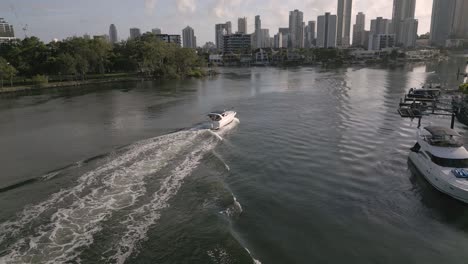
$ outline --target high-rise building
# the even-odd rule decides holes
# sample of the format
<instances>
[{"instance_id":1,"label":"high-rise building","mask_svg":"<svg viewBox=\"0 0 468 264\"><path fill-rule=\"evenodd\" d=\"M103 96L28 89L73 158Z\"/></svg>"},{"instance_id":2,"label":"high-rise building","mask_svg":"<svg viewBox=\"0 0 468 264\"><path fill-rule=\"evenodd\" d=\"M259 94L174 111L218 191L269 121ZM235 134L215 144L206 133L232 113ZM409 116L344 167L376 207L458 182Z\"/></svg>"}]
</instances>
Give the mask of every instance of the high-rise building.
<instances>
[{"instance_id":1,"label":"high-rise building","mask_svg":"<svg viewBox=\"0 0 468 264\"><path fill-rule=\"evenodd\" d=\"M224 42L223 47L223 52L226 53L250 53L252 48L251 47L251 37L249 34L245 34L235 33L237 34L224 35L223 38Z\"/></svg>"},{"instance_id":2,"label":"high-rise building","mask_svg":"<svg viewBox=\"0 0 468 264\"><path fill-rule=\"evenodd\" d=\"M259 48L266 48L270 47L270 40L269 29L261 29L261 44Z\"/></svg>"},{"instance_id":3,"label":"high-rise building","mask_svg":"<svg viewBox=\"0 0 468 264\"><path fill-rule=\"evenodd\" d=\"M227 34L232 34L232 23L229 21L227 21L226 24L226 28Z\"/></svg>"},{"instance_id":4,"label":"high-rise building","mask_svg":"<svg viewBox=\"0 0 468 264\"><path fill-rule=\"evenodd\" d=\"M216 45L219 50L222 50L223 48L223 36L227 34L231 34L228 32L231 32L232 28L230 27L232 23L228 22L226 23L220 24L216 24L215 27L215 39Z\"/></svg>"},{"instance_id":5,"label":"high-rise building","mask_svg":"<svg viewBox=\"0 0 468 264\"><path fill-rule=\"evenodd\" d=\"M361 12L359 12L356 16L356 22L354 26L353 24L353 36L352 45L355 46L364 46L365 38L365 14Z\"/></svg>"},{"instance_id":6,"label":"high-rise building","mask_svg":"<svg viewBox=\"0 0 468 264\"><path fill-rule=\"evenodd\" d=\"M279 28L279 33L281 33L282 37L282 48L286 48L288 47L289 39L289 28Z\"/></svg>"},{"instance_id":7,"label":"high-rise building","mask_svg":"<svg viewBox=\"0 0 468 264\"><path fill-rule=\"evenodd\" d=\"M315 47L315 29L316 25L315 21L309 21L306 27L305 26L304 41L304 47L307 48L312 48L314 45Z\"/></svg>"},{"instance_id":8,"label":"high-rise building","mask_svg":"<svg viewBox=\"0 0 468 264\"><path fill-rule=\"evenodd\" d=\"M194 48L194 50L197 46L196 45L196 38L194 34L194 29L189 26L188 26L182 30L183 46L185 48Z\"/></svg>"},{"instance_id":9,"label":"high-rise building","mask_svg":"<svg viewBox=\"0 0 468 264\"><path fill-rule=\"evenodd\" d=\"M237 33L242 34L247 34L247 18L245 17L241 18L238 18L238 29Z\"/></svg>"},{"instance_id":10,"label":"high-rise building","mask_svg":"<svg viewBox=\"0 0 468 264\"><path fill-rule=\"evenodd\" d=\"M377 17L376 19L371 20L370 34L376 35L381 34L387 34L391 33L391 29L390 28L391 22L389 19L385 19L381 17Z\"/></svg>"},{"instance_id":11,"label":"high-rise building","mask_svg":"<svg viewBox=\"0 0 468 264\"><path fill-rule=\"evenodd\" d=\"M395 34L396 36L396 41L397 45L398 45L402 44L401 39L401 32L402 24L405 20L410 18L413 19L415 18L415 10L416 0L394 0L393 4L392 25L392 29L391 33Z\"/></svg>"},{"instance_id":12,"label":"high-rise building","mask_svg":"<svg viewBox=\"0 0 468 264\"><path fill-rule=\"evenodd\" d=\"M352 0L338 0L337 13L337 45L339 46L343 46L345 47L350 45L350 40L351 20L352 4Z\"/></svg>"},{"instance_id":13,"label":"high-rise building","mask_svg":"<svg viewBox=\"0 0 468 264\"><path fill-rule=\"evenodd\" d=\"M401 25L399 34L400 38L400 45L406 48L411 48L415 46L417 37L418 21L417 19L408 18L404 20L399 24Z\"/></svg>"},{"instance_id":14,"label":"high-rise building","mask_svg":"<svg viewBox=\"0 0 468 264\"><path fill-rule=\"evenodd\" d=\"M141 36L141 30L138 28L130 28L130 39L135 39Z\"/></svg>"},{"instance_id":15,"label":"high-rise building","mask_svg":"<svg viewBox=\"0 0 468 264\"><path fill-rule=\"evenodd\" d=\"M325 48L336 47L337 29L337 16L329 14L328 12L324 14L326 15L318 16L317 23L317 47Z\"/></svg>"},{"instance_id":16,"label":"high-rise building","mask_svg":"<svg viewBox=\"0 0 468 264\"><path fill-rule=\"evenodd\" d=\"M434 0L433 3L431 23L430 36L430 44L436 46L445 46L447 39L449 39L451 31L452 31L453 19L455 15L456 0Z\"/></svg>"},{"instance_id":17,"label":"high-rise building","mask_svg":"<svg viewBox=\"0 0 468 264\"><path fill-rule=\"evenodd\" d=\"M381 17L377 17L376 19L371 20L371 24L368 41L368 50L380 50L384 48L393 47L395 43L396 39L395 34L391 34L391 22L389 19L385 19Z\"/></svg>"},{"instance_id":18,"label":"high-rise building","mask_svg":"<svg viewBox=\"0 0 468 264\"><path fill-rule=\"evenodd\" d=\"M300 11L296 9L297 10L290 11L289 18L289 43L288 48L302 48L304 44L304 30L303 23L304 25L303 18L303 12Z\"/></svg>"},{"instance_id":19,"label":"high-rise building","mask_svg":"<svg viewBox=\"0 0 468 264\"><path fill-rule=\"evenodd\" d=\"M468 39L468 0L456 0L455 14L454 15L453 24L451 32L451 37L449 38L456 39Z\"/></svg>"},{"instance_id":20,"label":"high-rise building","mask_svg":"<svg viewBox=\"0 0 468 264\"><path fill-rule=\"evenodd\" d=\"M283 43L282 39L283 37L281 32L278 32L278 33L274 35L274 43L273 47L277 49L282 48L283 48Z\"/></svg>"},{"instance_id":21,"label":"high-rise building","mask_svg":"<svg viewBox=\"0 0 468 264\"><path fill-rule=\"evenodd\" d=\"M254 37L255 43L254 47L257 48L261 48L262 46L262 41L261 24L261 20L259 15L256 15L255 18L255 28Z\"/></svg>"},{"instance_id":22,"label":"high-rise building","mask_svg":"<svg viewBox=\"0 0 468 264\"><path fill-rule=\"evenodd\" d=\"M116 26L113 24L111 24L109 29L109 33L110 43L114 44L118 42L118 36Z\"/></svg>"},{"instance_id":23,"label":"high-rise building","mask_svg":"<svg viewBox=\"0 0 468 264\"><path fill-rule=\"evenodd\" d=\"M161 29L157 28L153 28L155 29L152 29L152 33L158 35L162 34L162 33Z\"/></svg>"},{"instance_id":24,"label":"high-rise building","mask_svg":"<svg viewBox=\"0 0 468 264\"><path fill-rule=\"evenodd\" d=\"M15 36L13 26L8 23L2 18L0 18L0 43L9 41L15 39Z\"/></svg>"}]
</instances>

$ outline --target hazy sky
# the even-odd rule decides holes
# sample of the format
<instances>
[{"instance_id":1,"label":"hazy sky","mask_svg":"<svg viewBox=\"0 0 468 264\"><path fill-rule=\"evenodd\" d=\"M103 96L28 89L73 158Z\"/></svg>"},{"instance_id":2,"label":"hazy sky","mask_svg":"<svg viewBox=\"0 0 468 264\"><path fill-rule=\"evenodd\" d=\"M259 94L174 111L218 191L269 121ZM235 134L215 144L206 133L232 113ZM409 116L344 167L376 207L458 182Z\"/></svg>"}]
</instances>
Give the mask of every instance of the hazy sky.
<instances>
[{"instance_id":1,"label":"hazy sky","mask_svg":"<svg viewBox=\"0 0 468 264\"><path fill-rule=\"evenodd\" d=\"M78 0L0 0L0 16L13 24L18 37L23 37L22 25L28 24L28 35L35 35L47 42L55 38L61 39L73 35L80 36L86 33L91 35L102 34L108 34L109 25L113 23L117 26L118 34L120 39L129 37L129 27L139 27L144 32L157 27L162 29L163 33L180 34L182 29L188 25L194 28L197 39L198 45L202 45L207 41L214 41L214 24L232 20L233 31L237 31L237 17L248 17L248 29L250 34L254 28L254 15L261 15L262 28L269 28L271 37L277 32L279 27L287 27L289 11L296 9L303 11L305 21L316 20L318 15L328 12L336 13L337 0L331 0ZM370 27L370 19L379 16L386 18L391 18L392 10L392 0L353 0L352 24L354 24L356 14L360 11L366 13L366 29ZM432 4L432 0L417 0L416 17L419 21L418 34L429 32Z\"/></svg>"}]
</instances>

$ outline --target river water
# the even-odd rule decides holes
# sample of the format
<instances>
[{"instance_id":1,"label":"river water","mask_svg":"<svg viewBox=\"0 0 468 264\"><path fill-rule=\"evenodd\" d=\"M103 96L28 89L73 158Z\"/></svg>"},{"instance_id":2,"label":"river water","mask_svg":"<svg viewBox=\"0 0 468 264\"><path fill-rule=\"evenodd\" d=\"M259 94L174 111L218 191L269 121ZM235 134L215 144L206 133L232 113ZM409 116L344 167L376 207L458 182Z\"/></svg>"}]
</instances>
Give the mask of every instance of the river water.
<instances>
[{"instance_id":1,"label":"river water","mask_svg":"<svg viewBox=\"0 0 468 264\"><path fill-rule=\"evenodd\" d=\"M443 63L392 68L373 68L355 67L331 69L313 68L224 68L221 75L201 80L109 84L19 97L0 98L0 263L331 263L465 263L468 258L468 207L438 192L408 166L407 159L409 148L414 144L417 122L400 118L396 111L399 100L408 89L426 82L443 82L454 86L457 67L464 66L464 59L453 59ZM238 120L216 133L206 129L205 114L212 110L233 107L238 113ZM423 119L423 124L449 125L450 119L435 117ZM456 129L468 140L468 128L456 122Z\"/></svg>"}]
</instances>

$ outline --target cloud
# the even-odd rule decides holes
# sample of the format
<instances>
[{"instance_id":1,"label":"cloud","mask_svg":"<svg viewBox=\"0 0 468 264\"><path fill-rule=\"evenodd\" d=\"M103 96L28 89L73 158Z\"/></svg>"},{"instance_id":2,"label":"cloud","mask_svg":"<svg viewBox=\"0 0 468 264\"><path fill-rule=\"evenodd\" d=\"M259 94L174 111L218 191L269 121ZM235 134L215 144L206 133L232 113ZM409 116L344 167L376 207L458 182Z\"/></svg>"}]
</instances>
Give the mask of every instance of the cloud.
<instances>
[{"instance_id":1,"label":"cloud","mask_svg":"<svg viewBox=\"0 0 468 264\"><path fill-rule=\"evenodd\" d=\"M217 18L224 18L235 17L236 15L240 16L241 12L242 13L247 11L240 8L243 6L247 6L247 4L251 1L247 0L218 0L216 5L213 9L213 12Z\"/></svg>"},{"instance_id":2,"label":"cloud","mask_svg":"<svg viewBox=\"0 0 468 264\"><path fill-rule=\"evenodd\" d=\"M196 9L196 5L195 0L178 0L176 1L178 10L183 13L194 13Z\"/></svg>"},{"instance_id":3,"label":"cloud","mask_svg":"<svg viewBox=\"0 0 468 264\"><path fill-rule=\"evenodd\" d=\"M145 0L145 8L146 14L151 15L154 13L154 10L156 6L157 0Z\"/></svg>"}]
</instances>

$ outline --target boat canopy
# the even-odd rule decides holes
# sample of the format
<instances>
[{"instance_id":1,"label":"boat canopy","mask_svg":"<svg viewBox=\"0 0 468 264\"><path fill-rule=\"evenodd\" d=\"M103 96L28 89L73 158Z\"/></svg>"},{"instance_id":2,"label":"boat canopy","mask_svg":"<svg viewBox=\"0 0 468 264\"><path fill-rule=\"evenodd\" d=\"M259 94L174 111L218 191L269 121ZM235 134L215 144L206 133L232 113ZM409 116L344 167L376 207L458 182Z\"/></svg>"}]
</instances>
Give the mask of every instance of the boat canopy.
<instances>
[{"instance_id":1,"label":"boat canopy","mask_svg":"<svg viewBox=\"0 0 468 264\"><path fill-rule=\"evenodd\" d=\"M214 114L221 115L226 112L221 110L218 110L210 112L210 114Z\"/></svg>"},{"instance_id":2,"label":"boat canopy","mask_svg":"<svg viewBox=\"0 0 468 264\"><path fill-rule=\"evenodd\" d=\"M435 126L429 126L424 128L432 135L424 136L425 141L427 141L430 145L439 147L454 148L458 148L463 146L463 142L460 139L460 134L453 130L445 127Z\"/></svg>"},{"instance_id":3,"label":"boat canopy","mask_svg":"<svg viewBox=\"0 0 468 264\"><path fill-rule=\"evenodd\" d=\"M434 137L456 136L459 137L461 135L454 130L449 128L438 126L429 126L424 128Z\"/></svg>"}]
</instances>

